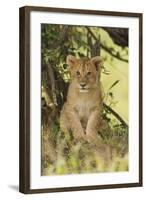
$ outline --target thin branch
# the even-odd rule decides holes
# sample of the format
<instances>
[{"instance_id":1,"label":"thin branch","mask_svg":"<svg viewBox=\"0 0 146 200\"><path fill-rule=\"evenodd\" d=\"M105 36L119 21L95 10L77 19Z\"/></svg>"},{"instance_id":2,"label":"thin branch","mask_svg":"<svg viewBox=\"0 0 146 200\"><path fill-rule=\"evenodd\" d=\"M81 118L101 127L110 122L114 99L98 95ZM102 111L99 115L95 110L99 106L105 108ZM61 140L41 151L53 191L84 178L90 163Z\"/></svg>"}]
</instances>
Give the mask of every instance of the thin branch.
<instances>
[{"instance_id":1,"label":"thin branch","mask_svg":"<svg viewBox=\"0 0 146 200\"><path fill-rule=\"evenodd\" d=\"M112 56L124 62L128 62L128 60L121 57L118 53L116 54L112 52L110 48L106 47L104 44L100 43L100 46L107 52ZM86 26L86 28L95 40L97 41L98 39L95 35L88 26L87 28Z\"/></svg>"},{"instance_id":2,"label":"thin branch","mask_svg":"<svg viewBox=\"0 0 146 200\"><path fill-rule=\"evenodd\" d=\"M118 120L119 121L120 121L123 126L127 128L128 128L128 126L126 122L122 119L120 115L109 106L104 103L103 102L103 107L113 114Z\"/></svg>"}]
</instances>

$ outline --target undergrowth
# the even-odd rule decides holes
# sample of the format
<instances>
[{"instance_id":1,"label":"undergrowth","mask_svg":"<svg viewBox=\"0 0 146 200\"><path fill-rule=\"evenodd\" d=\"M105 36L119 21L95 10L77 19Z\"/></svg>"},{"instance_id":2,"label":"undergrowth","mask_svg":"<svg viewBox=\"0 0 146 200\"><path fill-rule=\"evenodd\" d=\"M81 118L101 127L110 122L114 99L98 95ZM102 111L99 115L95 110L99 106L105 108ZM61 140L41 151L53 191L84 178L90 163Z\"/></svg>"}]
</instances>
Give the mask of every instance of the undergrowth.
<instances>
[{"instance_id":1,"label":"undergrowth","mask_svg":"<svg viewBox=\"0 0 146 200\"><path fill-rule=\"evenodd\" d=\"M51 128L47 126L42 126L42 131L41 135L42 139L42 162L41 164L42 168L41 175L56 175L71 174L88 173L109 172L128 171L128 128L116 123L113 119L107 127L100 131L97 137L97 141L93 143L89 143L86 141L78 141L74 140L72 134L68 134L61 132L58 122L54 122Z\"/></svg>"}]
</instances>

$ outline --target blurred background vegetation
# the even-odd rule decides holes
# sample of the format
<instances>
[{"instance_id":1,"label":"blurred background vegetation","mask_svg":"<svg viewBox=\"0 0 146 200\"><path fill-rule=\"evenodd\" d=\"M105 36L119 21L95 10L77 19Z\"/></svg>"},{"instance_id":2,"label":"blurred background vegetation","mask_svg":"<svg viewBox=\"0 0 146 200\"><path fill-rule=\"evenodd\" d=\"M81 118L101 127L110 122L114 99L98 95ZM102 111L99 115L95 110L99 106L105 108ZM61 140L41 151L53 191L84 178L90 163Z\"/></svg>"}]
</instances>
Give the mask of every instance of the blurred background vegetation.
<instances>
[{"instance_id":1,"label":"blurred background vegetation","mask_svg":"<svg viewBox=\"0 0 146 200\"><path fill-rule=\"evenodd\" d=\"M42 162L41 167L41 174L44 175L63 174L80 173L105 172L116 171L128 171L128 29L124 28L94 27L64 25L42 24L41 27L41 61L42 71L41 75L42 85L42 103L41 108L42 126L41 137L42 141L41 158ZM104 104L103 119L107 122L108 126L101 130L97 144L92 144L82 141L78 142L74 141L72 137L61 132L59 126L59 121L60 111L64 102L66 101L67 90L70 79L66 62L66 57L70 54L76 56L77 58L86 57L92 58L91 57L99 55L103 57L104 61L101 78L104 94Z\"/></svg>"}]
</instances>

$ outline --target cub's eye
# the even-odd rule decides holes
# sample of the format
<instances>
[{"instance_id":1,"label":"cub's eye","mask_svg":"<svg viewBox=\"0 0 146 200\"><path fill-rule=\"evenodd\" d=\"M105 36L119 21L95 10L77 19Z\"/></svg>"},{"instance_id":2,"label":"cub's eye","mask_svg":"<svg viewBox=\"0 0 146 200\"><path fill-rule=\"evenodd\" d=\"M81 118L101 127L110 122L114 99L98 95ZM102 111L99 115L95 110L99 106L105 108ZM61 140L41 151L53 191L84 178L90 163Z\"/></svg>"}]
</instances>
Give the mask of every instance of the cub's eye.
<instances>
[{"instance_id":1,"label":"cub's eye","mask_svg":"<svg viewBox=\"0 0 146 200\"><path fill-rule=\"evenodd\" d=\"M80 72L78 71L76 72L77 76L80 76Z\"/></svg>"},{"instance_id":2,"label":"cub's eye","mask_svg":"<svg viewBox=\"0 0 146 200\"><path fill-rule=\"evenodd\" d=\"M91 74L91 72L87 72L87 76L90 76Z\"/></svg>"}]
</instances>

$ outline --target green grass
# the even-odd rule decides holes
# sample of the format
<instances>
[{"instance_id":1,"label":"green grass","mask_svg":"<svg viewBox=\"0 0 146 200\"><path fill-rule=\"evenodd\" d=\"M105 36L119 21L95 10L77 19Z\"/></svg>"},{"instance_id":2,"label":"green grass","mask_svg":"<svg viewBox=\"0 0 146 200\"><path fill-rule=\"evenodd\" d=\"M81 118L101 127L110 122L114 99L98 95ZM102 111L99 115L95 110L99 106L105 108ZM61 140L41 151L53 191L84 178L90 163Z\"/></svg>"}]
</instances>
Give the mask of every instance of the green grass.
<instances>
[{"instance_id":1,"label":"green grass","mask_svg":"<svg viewBox=\"0 0 146 200\"><path fill-rule=\"evenodd\" d=\"M128 171L128 130L120 125L116 124L112 121L107 128L101 131L96 142L92 143L92 144L85 141L75 141L71 135L60 132L59 124L56 121L51 127L42 127L42 175L60 175L69 174L92 173L109 172Z\"/></svg>"}]
</instances>

